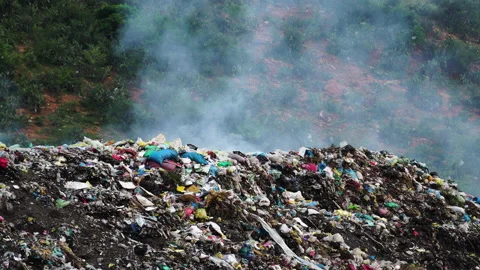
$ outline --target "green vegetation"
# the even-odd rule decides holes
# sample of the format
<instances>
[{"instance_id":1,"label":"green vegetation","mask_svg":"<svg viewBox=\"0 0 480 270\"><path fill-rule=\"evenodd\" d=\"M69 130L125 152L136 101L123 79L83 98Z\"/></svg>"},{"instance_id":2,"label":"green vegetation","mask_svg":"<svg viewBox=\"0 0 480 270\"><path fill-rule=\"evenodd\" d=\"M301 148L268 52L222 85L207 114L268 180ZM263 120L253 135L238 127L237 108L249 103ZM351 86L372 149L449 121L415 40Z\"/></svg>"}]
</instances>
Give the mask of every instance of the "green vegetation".
<instances>
[{"instance_id":1,"label":"green vegetation","mask_svg":"<svg viewBox=\"0 0 480 270\"><path fill-rule=\"evenodd\" d=\"M473 0L436 0L439 10L437 14L435 14L435 19L450 31L460 36L461 37L478 41L480 37L480 2Z\"/></svg>"},{"instance_id":2,"label":"green vegetation","mask_svg":"<svg viewBox=\"0 0 480 270\"><path fill-rule=\"evenodd\" d=\"M45 104L45 94L49 93L59 100L63 94L78 95L84 99L85 104L91 102L91 89L101 89L102 93L106 91L114 91L115 87L104 82L107 77L112 75L114 60L112 45L130 11L130 6L102 1L53 0L45 2L41 1L0 1L0 9L3 15L0 21L0 73L2 93L0 100L2 119L2 130L5 134L14 133L25 124L25 117L16 115L16 109L20 107L35 113L40 113ZM76 117L75 121L65 124L61 134L56 134L57 129L47 131L52 138L48 141L57 143L79 137L85 127L89 126L93 122L85 122L82 115L75 114L70 110L64 110L60 113L66 117ZM102 103L88 108L101 115L104 122L113 117L106 115L115 115L125 110L117 105L119 102L128 103L128 95L121 95L112 99L102 99ZM55 121L47 118L48 126L56 126ZM69 137L72 133L64 130L71 130L78 135ZM78 124L83 122L83 126Z\"/></svg>"}]
</instances>

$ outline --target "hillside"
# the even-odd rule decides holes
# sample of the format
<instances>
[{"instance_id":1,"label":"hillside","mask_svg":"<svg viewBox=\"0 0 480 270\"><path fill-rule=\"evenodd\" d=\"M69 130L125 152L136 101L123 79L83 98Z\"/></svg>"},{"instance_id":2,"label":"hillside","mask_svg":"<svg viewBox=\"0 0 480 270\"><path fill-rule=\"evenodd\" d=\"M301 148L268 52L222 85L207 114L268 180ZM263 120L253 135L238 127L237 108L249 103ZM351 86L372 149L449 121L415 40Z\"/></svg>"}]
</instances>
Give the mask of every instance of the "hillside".
<instances>
[{"instance_id":1,"label":"hillside","mask_svg":"<svg viewBox=\"0 0 480 270\"><path fill-rule=\"evenodd\" d=\"M36 1L1 1L0 52L1 66L2 141L9 143L57 144L74 142L85 135L106 140L131 136L148 136L160 132L216 147L270 150L277 148L295 148L301 145L322 146L343 141L377 150L388 150L427 162L447 178L451 177L468 189L478 187L480 134L479 106L480 102L479 2L470 0L376 1L270 1L177 1L161 4L127 1L52 0L47 3Z\"/></svg>"}]
</instances>

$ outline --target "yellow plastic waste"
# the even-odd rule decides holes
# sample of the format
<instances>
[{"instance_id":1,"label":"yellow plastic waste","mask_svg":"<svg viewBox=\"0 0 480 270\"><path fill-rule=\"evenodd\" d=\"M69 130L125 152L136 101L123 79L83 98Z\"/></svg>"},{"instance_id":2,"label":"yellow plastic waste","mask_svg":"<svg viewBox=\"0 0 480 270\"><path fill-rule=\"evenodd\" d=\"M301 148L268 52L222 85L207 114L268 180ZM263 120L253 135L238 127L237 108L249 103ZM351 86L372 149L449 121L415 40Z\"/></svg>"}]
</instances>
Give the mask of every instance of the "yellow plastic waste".
<instances>
[{"instance_id":1,"label":"yellow plastic waste","mask_svg":"<svg viewBox=\"0 0 480 270\"><path fill-rule=\"evenodd\" d=\"M392 167L396 165L398 163L398 159L394 159L392 163L391 164Z\"/></svg>"},{"instance_id":2,"label":"yellow plastic waste","mask_svg":"<svg viewBox=\"0 0 480 270\"><path fill-rule=\"evenodd\" d=\"M195 211L195 218L198 219L208 219L208 216L205 209L204 208L200 208Z\"/></svg>"},{"instance_id":3,"label":"yellow plastic waste","mask_svg":"<svg viewBox=\"0 0 480 270\"><path fill-rule=\"evenodd\" d=\"M200 190L200 188L199 187L195 185L192 185L185 190L188 192L198 193ZM177 189L178 191L178 186Z\"/></svg>"},{"instance_id":4,"label":"yellow plastic waste","mask_svg":"<svg viewBox=\"0 0 480 270\"><path fill-rule=\"evenodd\" d=\"M181 193L185 192L185 186L177 186L176 190L178 191L176 192L183 192Z\"/></svg>"},{"instance_id":5,"label":"yellow plastic waste","mask_svg":"<svg viewBox=\"0 0 480 270\"><path fill-rule=\"evenodd\" d=\"M334 215L337 215L341 217L351 217L353 214L350 212L343 210L335 210L334 213Z\"/></svg>"},{"instance_id":6,"label":"yellow plastic waste","mask_svg":"<svg viewBox=\"0 0 480 270\"><path fill-rule=\"evenodd\" d=\"M149 144L147 143L142 140L138 140L137 142L138 146L143 147L145 147Z\"/></svg>"},{"instance_id":7,"label":"yellow plastic waste","mask_svg":"<svg viewBox=\"0 0 480 270\"><path fill-rule=\"evenodd\" d=\"M5 150L7 147L4 143L0 143L0 150Z\"/></svg>"},{"instance_id":8,"label":"yellow plastic waste","mask_svg":"<svg viewBox=\"0 0 480 270\"><path fill-rule=\"evenodd\" d=\"M445 185L444 184L444 180L439 178L436 178L435 180L436 184L440 185L441 186Z\"/></svg>"},{"instance_id":9,"label":"yellow plastic waste","mask_svg":"<svg viewBox=\"0 0 480 270\"><path fill-rule=\"evenodd\" d=\"M106 145L104 146L109 146L114 144L115 142L115 140L110 140L104 144Z\"/></svg>"},{"instance_id":10,"label":"yellow plastic waste","mask_svg":"<svg viewBox=\"0 0 480 270\"><path fill-rule=\"evenodd\" d=\"M255 249L254 248L253 252L258 255L260 256L264 256L264 254L259 251Z\"/></svg>"},{"instance_id":11,"label":"yellow plastic waste","mask_svg":"<svg viewBox=\"0 0 480 270\"><path fill-rule=\"evenodd\" d=\"M69 145L69 148L81 147L85 147L89 145L88 144L84 142L80 142L73 144Z\"/></svg>"}]
</instances>

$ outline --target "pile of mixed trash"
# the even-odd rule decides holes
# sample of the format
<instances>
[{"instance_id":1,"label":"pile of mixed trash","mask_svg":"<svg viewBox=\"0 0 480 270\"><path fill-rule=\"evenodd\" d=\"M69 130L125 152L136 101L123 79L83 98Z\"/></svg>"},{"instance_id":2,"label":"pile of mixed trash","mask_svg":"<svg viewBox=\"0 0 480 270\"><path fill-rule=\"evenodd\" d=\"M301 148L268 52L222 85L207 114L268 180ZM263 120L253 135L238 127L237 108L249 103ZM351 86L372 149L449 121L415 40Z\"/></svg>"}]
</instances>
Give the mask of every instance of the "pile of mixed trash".
<instances>
[{"instance_id":1,"label":"pile of mixed trash","mask_svg":"<svg viewBox=\"0 0 480 270\"><path fill-rule=\"evenodd\" d=\"M479 199L460 191L454 182L445 180L422 163L385 152L375 152L343 143L323 149L301 147L298 151L284 151L244 153L202 149L192 144L183 145L180 139L168 143L162 134L147 142L129 140L105 143L87 138L73 145L19 147L0 144L0 269L279 269L480 269Z\"/></svg>"}]
</instances>

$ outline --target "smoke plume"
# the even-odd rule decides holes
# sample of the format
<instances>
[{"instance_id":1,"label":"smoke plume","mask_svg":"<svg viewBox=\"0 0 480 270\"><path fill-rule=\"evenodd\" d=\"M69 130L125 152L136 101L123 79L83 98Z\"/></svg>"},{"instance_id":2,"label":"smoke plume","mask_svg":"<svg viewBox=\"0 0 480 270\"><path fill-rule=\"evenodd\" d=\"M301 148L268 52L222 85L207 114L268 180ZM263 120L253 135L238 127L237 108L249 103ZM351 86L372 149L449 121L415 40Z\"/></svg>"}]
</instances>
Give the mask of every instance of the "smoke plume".
<instances>
[{"instance_id":1,"label":"smoke plume","mask_svg":"<svg viewBox=\"0 0 480 270\"><path fill-rule=\"evenodd\" d=\"M478 137L480 126L478 118L460 101L455 83L440 72L447 53L426 59L414 54L416 46L425 40L424 32L418 29L408 14L414 10L426 14L437 11L434 4L416 4L411 1L395 5L387 1L287 1L209 1L205 0L173 1L142 1L122 31L121 50L142 49L146 55L138 75L144 99L134 110L139 121L133 133L147 138L163 132L169 138L181 137L184 142L204 147L243 151L283 149L295 149L303 145L321 147L346 141L355 146L365 146L375 150L386 150L426 162L434 169L445 173L444 178L455 177L464 186L473 186L477 180L480 144Z\"/></svg>"}]
</instances>

